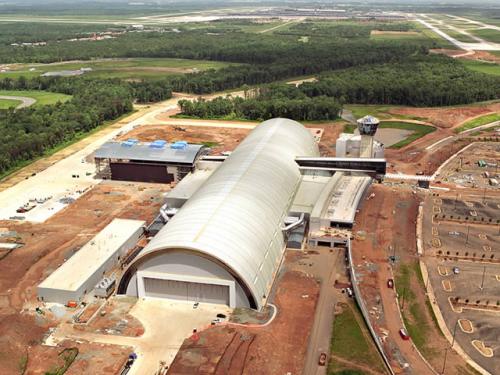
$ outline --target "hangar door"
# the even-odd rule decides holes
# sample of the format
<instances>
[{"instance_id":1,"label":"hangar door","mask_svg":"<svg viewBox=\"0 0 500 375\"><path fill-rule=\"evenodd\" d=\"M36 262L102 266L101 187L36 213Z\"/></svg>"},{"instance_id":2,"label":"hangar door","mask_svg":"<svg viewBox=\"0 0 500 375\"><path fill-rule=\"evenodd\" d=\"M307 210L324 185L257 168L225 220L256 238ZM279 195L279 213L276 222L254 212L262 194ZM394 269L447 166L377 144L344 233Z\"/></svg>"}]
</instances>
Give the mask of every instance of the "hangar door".
<instances>
[{"instance_id":1,"label":"hangar door","mask_svg":"<svg viewBox=\"0 0 500 375\"><path fill-rule=\"evenodd\" d=\"M229 286L225 285L221 285L198 283L173 280L157 279L156 278L144 277L144 293L146 297L162 298L187 301L229 305Z\"/></svg>"}]
</instances>

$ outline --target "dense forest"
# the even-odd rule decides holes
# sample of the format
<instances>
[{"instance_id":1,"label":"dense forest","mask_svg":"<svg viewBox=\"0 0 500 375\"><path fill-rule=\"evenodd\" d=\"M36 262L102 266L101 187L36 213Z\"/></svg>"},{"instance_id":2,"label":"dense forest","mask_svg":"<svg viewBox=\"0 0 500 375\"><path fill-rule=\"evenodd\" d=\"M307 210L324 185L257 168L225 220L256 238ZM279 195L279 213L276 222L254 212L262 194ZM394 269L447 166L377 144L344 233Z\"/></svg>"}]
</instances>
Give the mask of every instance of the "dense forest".
<instances>
[{"instance_id":1,"label":"dense forest","mask_svg":"<svg viewBox=\"0 0 500 375\"><path fill-rule=\"evenodd\" d=\"M341 108L341 104L333 98L321 97L309 98L305 96L294 98L289 98L277 96L273 97L268 97L263 95L256 98L250 98L244 99L239 97L233 98L227 98L219 97L211 101L200 99L196 101L183 100L179 101L182 114L193 117L204 118L232 118L256 120L265 120L277 117L284 117L300 121L307 120L332 120L338 118Z\"/></svg>"},{"instance_id":2,"label":"dense forest","mask_svg":"<svg viewBox=\"0 0 500 375\"><path fill-rule=\"evenodd\" d=\"M362 66L339 71L321 76L318 82L308 82L301 85L299 89L309 97L324 96L333 97L347 103L370 104L388 104L418 106L444 106L470 103L500 98L500 77L474 72L469 70L459 62L443 56L428 56L424 58L415 57L403 62Z\"/></svg>"},{"instance_id":3,"label":"dense forest","mask_svg":"<svg viewBox=\"0 0 500 375\"><path fill-rule=\"evenodd\" d=\"M171 96L171 90L164 84L147 82L128 83L117 80L64 79L48 78L38 78L31 80L20 79L16 80L5 79L0 81L0 89L19 90L46 89L73 95L70 101L48 106L36 106L20 110L6 110L0 111L0 174L27 160L43 155L46 151L63 143L74 139L76 135L90 131L106 121L113 120L126 113L132 111L133 100L162 100Z\"/></svg>"},{"instance_id":4,"label":"dense forest","mask_svg":"<svg viewBox=\"0 0 500 375\"><path fill-rule=\"evenodd\" d=\"M347 22L334 25L304 22L282 30L280 34L254 34L235 30L218 33L184 29L180 32L128 32L116 38L99 41L70 42L64 40L68 35L87 34L87 26L53 28L48 25L44 31L37 25L27 25L26 33L19 36L28 40L48 39L47 46L11 46L13 32L0 36L0 55L3 63L16 62L45 62L112 57L166 57L223 61L239 64L220 69L144 81L111 79L99 80L83 76L62 78L48 77L0 79L0 90L44 90L73 95L70 101L52 106L41 106L15 111L0 111L0 173L42 154L52 147L73 139L76 135L90 130L131 110L133 102L147 103L167 99L176 91L202 94L239 88L246 85L261 86L250 90L258 94L245 98L220 98L213 101L180 101L183 113L190 116L216 118L242 118L262 120L274 117L287 117L298 120L331 120L336 118L344 103L379 104L397 104L417 106L432 106L462 104L500 98L500 78L470 71L457 61L444 56L428 55L428 49L436 43L431 40L370 40L369 35L372 29L410 29L407 23L389 24L370 22L357 25ZM304 83L298 87L281 83L290 77L316 75L319 81ZM312 36L307 42L300 41L299 36L305 34ZM216 27L227 28L227 23L219 22Z\"/></svg>"}]
</instances>

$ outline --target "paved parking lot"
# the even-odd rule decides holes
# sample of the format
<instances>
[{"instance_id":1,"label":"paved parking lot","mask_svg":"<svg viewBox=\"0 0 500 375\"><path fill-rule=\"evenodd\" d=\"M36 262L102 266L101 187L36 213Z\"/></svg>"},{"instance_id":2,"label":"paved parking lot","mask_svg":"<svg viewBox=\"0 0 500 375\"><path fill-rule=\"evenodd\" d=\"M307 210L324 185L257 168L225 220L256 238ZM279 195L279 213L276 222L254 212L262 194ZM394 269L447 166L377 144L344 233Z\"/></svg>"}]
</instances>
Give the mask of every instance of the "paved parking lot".
<instances>
[{"instance_id":1,"label":"paved parking lot","mask_svg":"<svg viewBox=\"0 0 500 375\"><path fill-rule=\"evenodd\" d=\"M473 359L492 374L500 374L500 362L497 358L500 354L500 326L497 322L500 318L500 306L495 308L500 301L499 291L500 287L500 282L496 275L500 273L500 265L486 265L478 263L466 262L446 261L435 258L427 258L426 262L429 270L429 276L437 302L439 305L445 321L450 332L455 334L456 341ZM479 340L487 347L493 349L493 357L484 357L472 344L472 340ZM465 333L456 322L460 319L469 320L472 325L472 333ZM461 302L469 301L470 308L452 308L450 300L459 297ZM453 267L459 267L459 274L453 274ZM447 291L444 287L448 282L451 286L451 291ZM490 311L483 307L488 300ZM475 303L480 300L480 305L476 308ZM447 272L443 276L444 268Z\"/></svg>"},{"instance_id":2,"label":"paved parking lot","mask_svg":"<svg viewBox=\"0 0 500 375\"><path fill-rule=\"evenodd\" d=\"M427 199L424 206L423 236L424 260L429 272L429 279L423 281L432 285L437 303L450 333L455 335L456 341L472 359L492 374L500 374L500 323L500 227L496 222L500 217L500 197L493 195L468 194L459 192L439 196L435 195ZM457 323L460 319L464 328L471 328L469 332Z\"/></svg>"}]
</instances>

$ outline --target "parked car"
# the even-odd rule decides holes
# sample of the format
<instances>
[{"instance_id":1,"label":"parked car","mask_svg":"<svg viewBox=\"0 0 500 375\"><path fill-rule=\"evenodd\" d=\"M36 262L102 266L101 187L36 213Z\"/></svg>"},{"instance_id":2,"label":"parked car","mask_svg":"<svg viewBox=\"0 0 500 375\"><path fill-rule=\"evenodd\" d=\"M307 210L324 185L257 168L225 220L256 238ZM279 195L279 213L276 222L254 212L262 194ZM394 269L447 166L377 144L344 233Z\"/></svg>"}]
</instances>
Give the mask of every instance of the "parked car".
<instances>
[{"instance_id":1,"label":"parked car","mask_svg":"<svg viewBox=\"0 0 500 375\"><path fill-rule=\"evenodd\" d=\"M352 289L349 287L347 287L346 290L346 292L349 297L353 297L354 294Z\"/></svg>"},{"instance_id":2,"label":"parked car","mask_svg":"<svg viewBox=\"0 0 500 375\"><path fill-rule=\"evenodd\" d=\"M460 269L459 268L455 266L454 268L453 266L453 272L454 274L458 274L460 273Z\"/></svg>"},{"instance_id":3,"label":"parked car","mask_svg":"<svg viewBox=\"0 0 500 375\"><path fill-rule=\"evenodd\" d=\"M408 334L404 328L401 328L399 331L399 333L402 339L405 340L409 340L410 338Z\"/></svg>"},{"instance_id":4,"label":"parked car","mask_svg":"<svg viewBox=\"0 0 500 375\"><path fill-rule=\"evenodd\" d=\"M387 287L393 289L394 287L394 282L392 278L391 278L387 280Z\"/></svg>"},{"instance_id":5,"label":"parked car","mask_svg":"<svg viewBox=\"0 0 500 375\"><path fill-rule=\"evenodd\" d=\"M326 353L321 353L319 357L318 363L320 366L324 366L326 365L326 361L327 357Z\"/></svg>"}]
</instances>

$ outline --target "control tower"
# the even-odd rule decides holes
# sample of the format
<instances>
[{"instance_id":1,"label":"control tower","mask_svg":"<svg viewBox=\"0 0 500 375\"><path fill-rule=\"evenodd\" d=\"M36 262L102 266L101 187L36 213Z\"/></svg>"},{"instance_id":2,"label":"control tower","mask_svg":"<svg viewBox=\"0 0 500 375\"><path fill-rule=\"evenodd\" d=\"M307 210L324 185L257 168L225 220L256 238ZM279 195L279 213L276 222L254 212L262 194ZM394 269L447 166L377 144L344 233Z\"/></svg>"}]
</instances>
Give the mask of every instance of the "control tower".
<instances>
[{"instance_id":1,"label":"control tower","mask_svg":"<svg viewBox=\"0 0 500 375\"><path fill-rule=\"evenodd\" d=\"M379 125L379 120L372 116L369 115L357 120L357 126L361 137L360 148L360 158L369 158L373 157L374 140L374 136L376 132Z\"/></svg>"}]
</instances>

